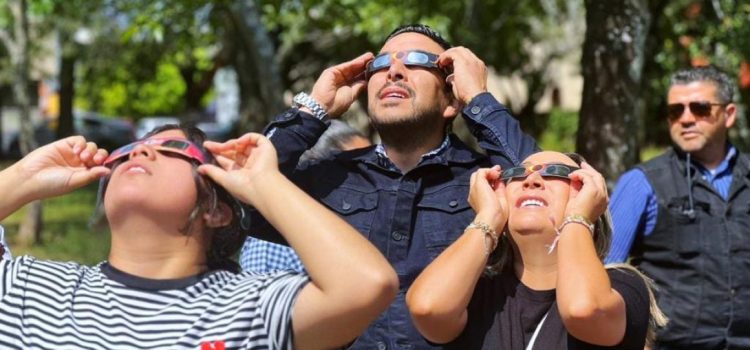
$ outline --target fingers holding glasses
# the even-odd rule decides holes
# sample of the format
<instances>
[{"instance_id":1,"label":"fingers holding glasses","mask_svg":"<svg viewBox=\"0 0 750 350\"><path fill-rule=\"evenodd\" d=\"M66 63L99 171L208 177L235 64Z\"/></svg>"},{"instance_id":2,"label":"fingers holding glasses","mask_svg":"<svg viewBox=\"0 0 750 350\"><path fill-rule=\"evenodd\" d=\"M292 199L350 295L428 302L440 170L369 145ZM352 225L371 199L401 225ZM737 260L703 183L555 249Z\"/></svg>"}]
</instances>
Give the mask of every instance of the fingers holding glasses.
<instances>
[{"instance_id":1,"label":"fingers holding glasses","mask_svg":"<svg viewBox=\"0 0 750 350\"><path fill-rule=\"evenodd\" d=\"M609 199L606 182L603 176L584 161L581 165L581 169L577 170L570 174L571 183L580 183L578 190L572 186L571 193L566 212L567 216L572 214L582 215L593 221L603 214L607 207Z\"/></svg>"},{"instance_id":2,"label":"fingers holding glasses","mask_svg":"<svg viewBox=\"0 0 750 350\"><path fill-rule=\"evenodd\" d=\"M485 63L480 59L470 50L464 47L454 47L440 54L438 61L438 65L442 67L452 67L452 73L446 79L447 82L452 84L453 93L463 104L467 104L477 95L483 92L487 91L487 82L488 72Z\"/></svg>"},{"instance_id":3,"label":"fingers holding glasses","mask_svg":"<svg viewBox=\"0 0 750 350\"><path fill-rule=\"evenodd\" d=\"M345 112L364 89L366 83L365 76L366 66L374 57L373 53L367 52L354 59L326 69L320 76L313 87L311 94L312 98L322 105L328 115L332 118L336 118Z\"/></svg>"}]
</instances>

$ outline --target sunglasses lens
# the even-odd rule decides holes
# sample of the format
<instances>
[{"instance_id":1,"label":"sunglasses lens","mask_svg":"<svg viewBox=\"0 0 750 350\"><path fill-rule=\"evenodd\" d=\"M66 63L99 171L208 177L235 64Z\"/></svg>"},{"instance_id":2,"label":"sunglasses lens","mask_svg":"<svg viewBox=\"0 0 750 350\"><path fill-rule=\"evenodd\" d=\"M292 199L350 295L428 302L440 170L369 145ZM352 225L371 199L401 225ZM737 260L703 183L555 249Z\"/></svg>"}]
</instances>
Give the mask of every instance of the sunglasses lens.
<instances>
[{"instance_id":1,"label":"sunglasses lens","mask_svg":"<svg viewBox=\"0 0 750 350\"><path fill-rule=\"evenodd\" d=\"M368 67L368 72L372 72L388 67L390 64L390 54L385 53L387 54L382 54L378 56L372 61L370 63Z\"/></svg>"},{"instance_id":2,"label":"sunglasses lens","mask_svg":"<svg viewBox=\"0 0 750 350\"><path fill-rule=\"evenodd\" d=\"M684 105L682 104L672 104L668 105L668 115L669 119L674 120L679 119L682 115L684 111Z\"/></svg>"},{"instance_id":3,"label":"sunglasses lens","mask_svg":"<svg viewBox=\"0 0 750 350\"><path fill-rule=\"evenodd\" d=\"M191 144L185 141L177 140L165 140L161 145L162 147L167 148L172 148L178 150L183 151L187 149L191 146Z\"/></svg>"},{"instance_id":4,"label":"sunglasses lens","mask_svg":"<svg viewBox=\"0 0 750 350\"><path fill-rule=\"evenodd\" d=\"M570 167L563 165L551 164L546 167L544 172L543 175L561 177L566 177L573 171Z\"/></svg>"},{"instance_id":5,"label":"sunglasses lens","mask_svg":"<svg viewBox=\"0 0 750 350\"><path fill-rule=\"evenodd\" d=\"M706 117L710 116L712 107L711 103L705 102L691 102L690 104L689 102L689 107L693 115L701 117Z\"/></svg>"},{"instance_id":6,"label":"sunglasses lens","mask_svg":"<svg viewBox=\"0 0 750 350\"><path fill-rule=\"evenodd\" d=\"M522 167L513 167L515 168L510 168L502 172L501 177L502 180L509 180L516 177L523 176L526 172L526 168Z\"/></svg>"},{"instance_id":7,"label":"sunglasses lens","mask_svg":"<svg viewBox=\"0 0 750 350\"><path fill-rule=\"evenodd\" d=\"M425 65L429 63L429 57L424 53L416 51L412 51L408 53L407 58L405 63L408 64L414 64Z\"/></svg>"}]
</instances>

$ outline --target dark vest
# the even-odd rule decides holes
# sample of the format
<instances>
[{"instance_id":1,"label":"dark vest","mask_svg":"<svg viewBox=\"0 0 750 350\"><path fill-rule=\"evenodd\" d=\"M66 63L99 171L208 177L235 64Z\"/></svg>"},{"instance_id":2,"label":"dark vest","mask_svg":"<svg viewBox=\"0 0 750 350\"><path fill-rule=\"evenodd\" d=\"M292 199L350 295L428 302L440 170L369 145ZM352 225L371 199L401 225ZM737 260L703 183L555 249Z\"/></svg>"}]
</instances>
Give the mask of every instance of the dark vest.
<instances>
[{"instance_id":1,"label":"dark vest","mask_svg":"<svg viewBox=\"0 0 750 350\"><path fill-rule=\"evenodd\" d=\"M669 150L662 155L639 166L644 172L655 192L658 200L657 223L651 235L637 239L632 250L632 262L654 280L658 287L657 296L659 305L670 319L669 325L658 333L659 343L685 348L724 348L728 345L750 349L750 185L750 160L748 155L740 154L732 160L733 174L728 200L724 200L712 185L703 180L700 172L694 166L691 172L695 217L688 215L688 186L684 153Z\"/></svg>"}]
</instances>

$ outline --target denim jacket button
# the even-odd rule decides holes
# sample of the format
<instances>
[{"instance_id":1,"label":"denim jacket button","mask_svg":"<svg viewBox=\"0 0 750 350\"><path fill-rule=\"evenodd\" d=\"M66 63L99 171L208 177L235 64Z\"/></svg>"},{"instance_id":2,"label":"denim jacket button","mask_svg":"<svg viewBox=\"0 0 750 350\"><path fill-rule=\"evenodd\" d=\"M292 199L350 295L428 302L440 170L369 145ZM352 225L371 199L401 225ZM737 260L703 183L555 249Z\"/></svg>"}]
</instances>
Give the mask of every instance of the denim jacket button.
<instances>
[{"instance_id":1,"label":"denim jacket button","mask_svg":"<svg viewBox=\"0 0 750 350\"><path fill-rule=\"evenodd\" d=\"M350 210L352 206L351 204L345 201L343 201L342 205L342 209L345 210Z\"/></svg>"},{"instance_id":2,"label":"denim jacket button","mask_svg":"<svg viewBox=\"0 0 750 350\"><path fill-rule=\"evenodd\" d=\"M471 113L474 114L479 114L481 111L481 107L477 106L473 106L470 110Z\"/></svg>"},{"instance_id":3,"label":"denim jacket button","mask_svg":"<svg viewBox=\"0 0 750 350\"><path fill-rule=\"evenodd\" d=\"M396 241L400 241L404 239L404 235L401 233L397 231L393 231L391 235L392 239Z\"/></svg>"},{"instance_id":4,"label":"denim jacket button","mask_svg":"<svg viewBox=\"0 0 750 350\"><path fill-rule=\"evenodd\" d=\"M383 342L377 342L377 349L380 350L386 350L387 348L385 343Z\"/></svg>"},{"instance_id":5,"label":"denim jacket button","mask_svg":"<svg viewBox=\"0 0 750 350\"><path fill-rule=\"evenodd\" d=\"M449 206L453 208L455 208L458 204L459 203L455 200L453 200L449 202Z\"/></svg>"}]
</instances>

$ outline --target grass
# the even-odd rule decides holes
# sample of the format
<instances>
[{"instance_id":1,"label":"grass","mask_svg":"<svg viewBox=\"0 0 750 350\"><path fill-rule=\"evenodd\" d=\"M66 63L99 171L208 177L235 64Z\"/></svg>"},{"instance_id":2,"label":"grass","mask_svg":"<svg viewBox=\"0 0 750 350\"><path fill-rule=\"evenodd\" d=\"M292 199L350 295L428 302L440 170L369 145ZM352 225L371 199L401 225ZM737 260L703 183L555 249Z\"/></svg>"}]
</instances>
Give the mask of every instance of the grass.
<instances>
[{"instance_id":1,"label":"grass","mask_svg":"<svg viewBox=\"0 0 750 350\"><path fill-rule=\"evenodd\" d=\"M109 232L96 232L88 228L89 220L94 210L97 187L95 183L84 188L63 196L43 201L43 214L42 243L26 247L15 244L15 240L19 225L25 214L25 208L21 209L2 221L13 256L30 255L43 259L48 259L62 261L73 261L86 264L94 264L107 258L110 242Z\"/></svg>"}]
</instances>

